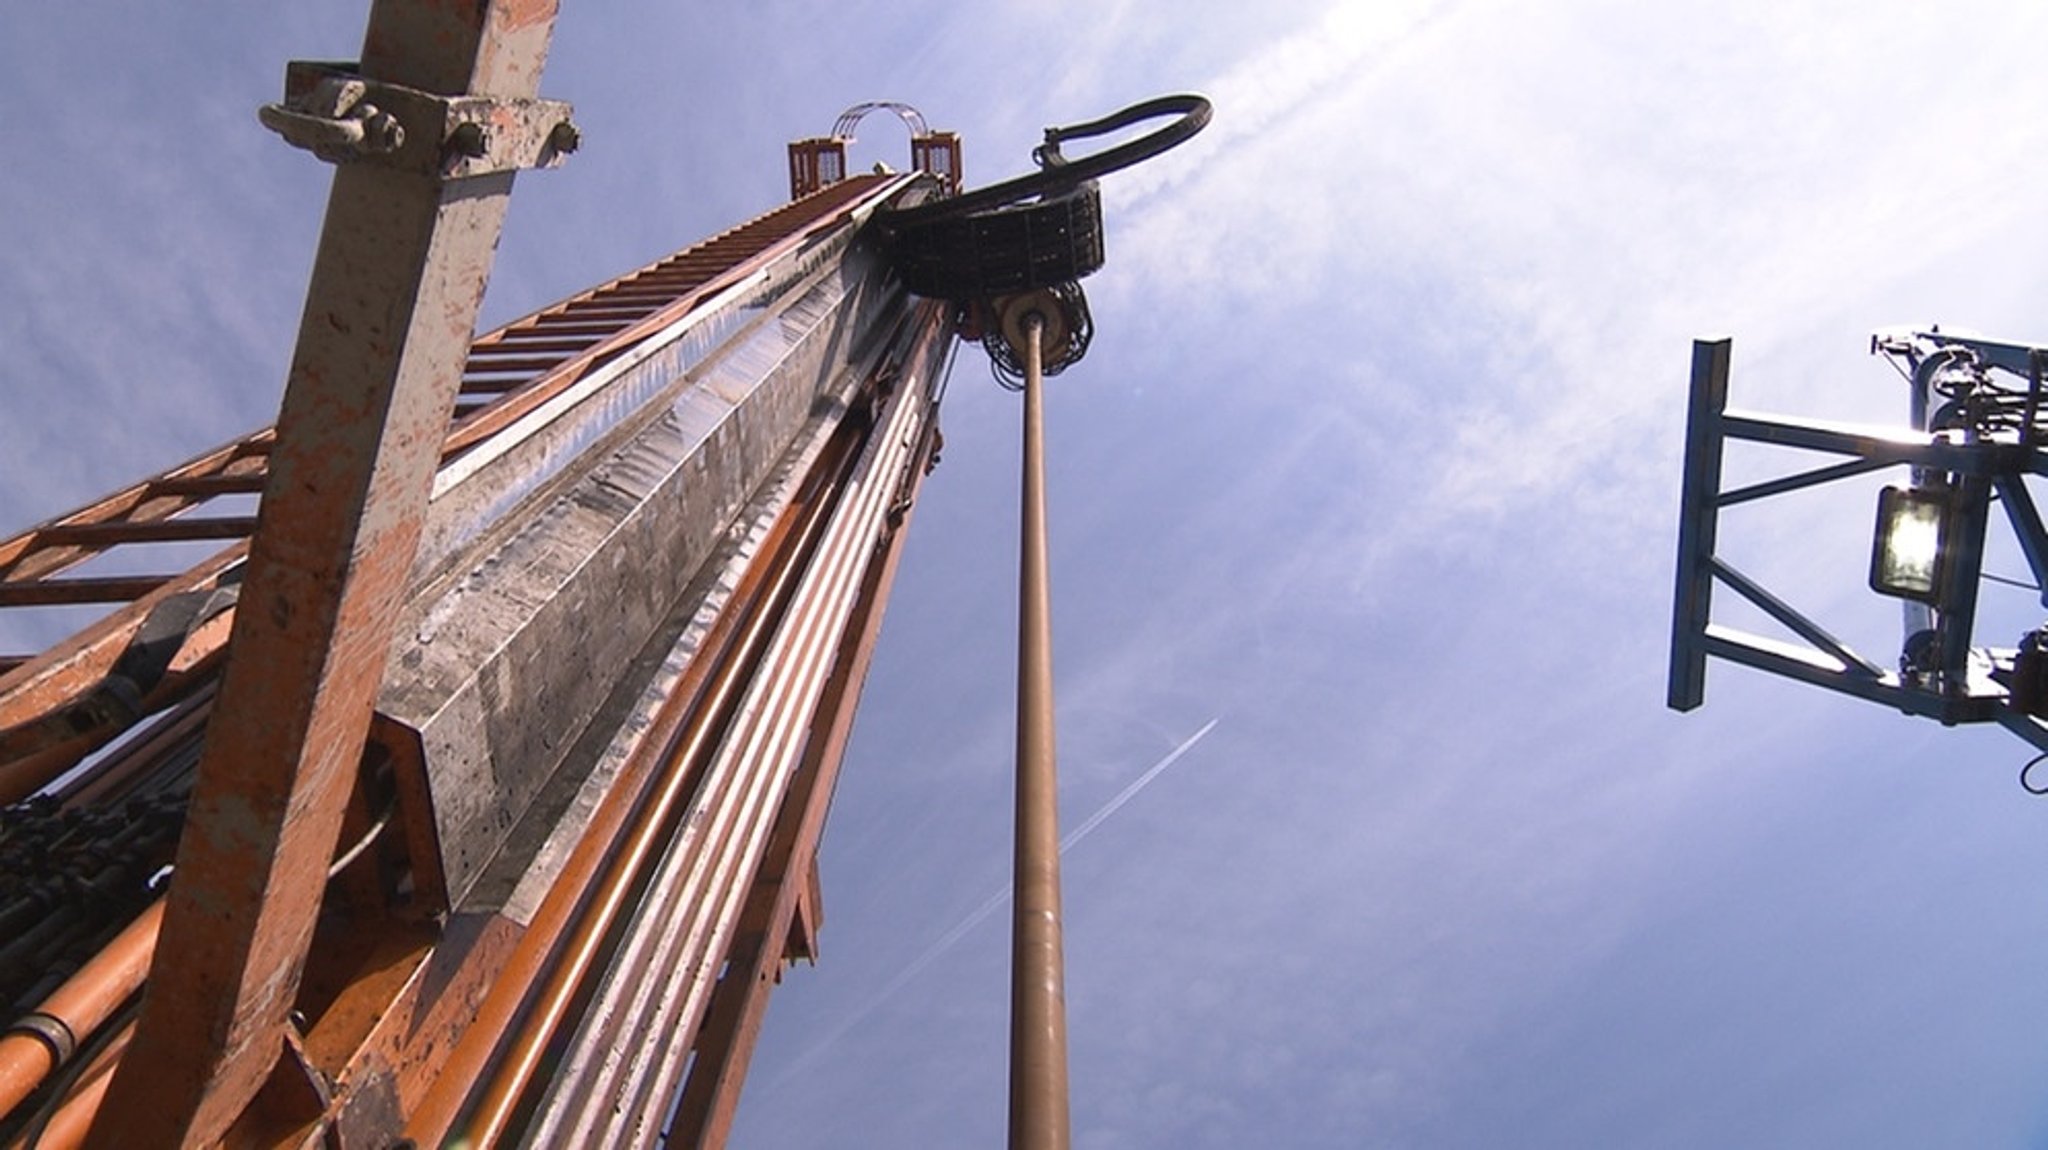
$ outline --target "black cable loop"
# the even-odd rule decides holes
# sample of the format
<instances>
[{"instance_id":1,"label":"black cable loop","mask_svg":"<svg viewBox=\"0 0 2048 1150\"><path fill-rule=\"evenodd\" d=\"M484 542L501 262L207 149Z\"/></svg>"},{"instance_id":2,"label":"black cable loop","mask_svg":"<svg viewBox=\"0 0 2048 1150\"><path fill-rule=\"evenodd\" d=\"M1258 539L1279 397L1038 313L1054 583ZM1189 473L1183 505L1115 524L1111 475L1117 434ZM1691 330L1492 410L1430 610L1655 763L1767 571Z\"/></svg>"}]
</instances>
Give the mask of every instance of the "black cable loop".
<instances>
[{"instance_id":1,"label":"black cable loop","mask_svg":"<svg viewBox=\"0 0 2048 1150\"><path fill-rule=\"evenodd\" d=\"M902 227L960 216L1068 191L1084 182L1153 157L1189 139L1208 124L1213 110L1207 98L1197 94L1178 94L1144 101L1090 122L1045 130L1045 141L1032 154L1042 170L947 199L928 201L912 208L879 211L877 218L887 227ZM1087 157L1069 160L1059 152L1062 141L1103 135L1142 121L1168 115L1179 116L1174 122L1147 135Z\"/></svg>"},{"instance_id":2,"label":"black cable loop","mask_svg":"<svg viewBox=\"0 0 2048 1150\"><path fill-rule=\"evenodd\" d=\"M2044 751L2028 761L2019 771L2019 781L2022 788L2031 795L2040 796L2048 795L2048 785L2038 786L2029 781L2030 775L2035 767L2048 760L2048 751Z\"/></svg>"}]
</instances>

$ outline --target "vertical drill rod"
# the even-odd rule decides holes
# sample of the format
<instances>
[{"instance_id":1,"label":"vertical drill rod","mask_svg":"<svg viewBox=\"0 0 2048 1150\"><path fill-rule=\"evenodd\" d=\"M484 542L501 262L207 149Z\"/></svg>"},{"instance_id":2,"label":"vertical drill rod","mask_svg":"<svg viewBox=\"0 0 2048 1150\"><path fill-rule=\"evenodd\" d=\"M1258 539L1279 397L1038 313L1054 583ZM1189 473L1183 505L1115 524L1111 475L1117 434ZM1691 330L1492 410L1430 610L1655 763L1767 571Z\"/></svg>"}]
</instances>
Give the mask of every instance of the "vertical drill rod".
<instances>
[{"instance_id":1,"label":"vertical drill rod","mask_svg":"<svg viewBox=\"0 0 2048 1150\"><path fill-rule=\"evenodd\" d=\"M1043 317L1035 313L1025 319L1026 338L1020 583L1016 793L1012 959L1009 1147L1013 1150L1065 1150L1070 1141L1059 873L1059 845L1051 661L1051 633L1045 509L1042 401Z\"/></svg>"}]
</instances>

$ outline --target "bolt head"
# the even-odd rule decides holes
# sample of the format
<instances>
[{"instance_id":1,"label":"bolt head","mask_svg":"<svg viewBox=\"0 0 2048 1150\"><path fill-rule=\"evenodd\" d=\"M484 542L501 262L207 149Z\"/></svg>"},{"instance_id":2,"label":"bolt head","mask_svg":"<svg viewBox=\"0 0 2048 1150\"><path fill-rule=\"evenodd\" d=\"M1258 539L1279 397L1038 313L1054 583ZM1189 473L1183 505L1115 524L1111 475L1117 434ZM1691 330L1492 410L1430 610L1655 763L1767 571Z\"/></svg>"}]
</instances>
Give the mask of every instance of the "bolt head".
<instances>
[{"instance_id":1,"label":"bolt head","mask_svg":"<svg viewBox=\"0 0 2048 1150\"><path fill-rule=\"evenodd\" d=\"M365 119L362 150L368 153L379 154L394 152L403 146L405 135L403 126L393 114L378 112Z\"/></svg>"},{"instance_id":2,"label":"bolt head","mask_svg":"<svg viewBox=\"0 0 2048 1150\"><path fill-rule=\"evenodd\" d=\"M457 125L451 132L448 141L449 148L453 153L467 157L476 158L484 156L489 150L489 134L484 125L474 122L465 122Z\"/></svg>"}]
</instances>

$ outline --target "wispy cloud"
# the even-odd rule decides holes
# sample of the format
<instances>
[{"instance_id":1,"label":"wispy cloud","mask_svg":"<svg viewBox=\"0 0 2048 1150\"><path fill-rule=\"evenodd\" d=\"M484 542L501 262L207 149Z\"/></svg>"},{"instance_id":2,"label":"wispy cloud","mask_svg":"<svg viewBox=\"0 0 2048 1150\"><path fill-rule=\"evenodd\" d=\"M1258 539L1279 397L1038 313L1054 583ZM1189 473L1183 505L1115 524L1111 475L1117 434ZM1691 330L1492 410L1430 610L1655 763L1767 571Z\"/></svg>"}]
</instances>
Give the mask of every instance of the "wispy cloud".
<instances>
[{"instance_id":1,"label":"wispy cloud","mask_svg":"<svg viewBox=\"0 0 2048 1150\"><path fill-rule=\"evenodd\" d=\"M1344 5L1214 81L1218 123L1186 150L1109 181L1114 277L1105 276L1103 310L1146 312L1243 331L1296 317L1350 337L1317 362L1269 348L1277 376L1242 381L1314 411L1320 434L1352 434L1355 456L1407 453L1412 481L1397 502L1362 493L1334 521L1362 534L1299 549L1368 571L1470 525L1567 499L1611 542L1670 516L1640 493L1670 486L1690 337L1718 330L1739 332L1745 383L1797 387L1803 404L1869 418L1896 418L1896 392L1862 355L1861 334L1904 313L1952 308L1957 279L1996 280L2003 294L1965 287L1995 328L2023 322L2030 272L1995 260L1970 272L1941 252L1984 250L2047 230L2016 191L2010 161L2048 144L2039 119L1986 115L2044 84L2011 45L2024 41L1997 5L1928 16L1831 22L1780 6L1750 6L1721 19L1663 10L1554 9L1536 13ZM1928 65L1924 45L1974 33L1973 43L1998 40L1961 75ZM1984 75L2010 87L1991 102Z\"/></svg>"}]
</instances>

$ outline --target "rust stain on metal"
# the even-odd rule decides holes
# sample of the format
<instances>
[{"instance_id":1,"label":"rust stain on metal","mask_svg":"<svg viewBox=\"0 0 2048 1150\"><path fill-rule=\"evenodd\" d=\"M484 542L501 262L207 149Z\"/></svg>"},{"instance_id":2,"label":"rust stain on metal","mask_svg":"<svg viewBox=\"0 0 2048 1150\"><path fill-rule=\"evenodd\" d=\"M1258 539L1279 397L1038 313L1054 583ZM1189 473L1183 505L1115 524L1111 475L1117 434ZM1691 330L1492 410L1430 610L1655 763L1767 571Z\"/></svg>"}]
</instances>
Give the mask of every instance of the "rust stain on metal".
<instances>
[{"instance_id":1,"label":"rust stain on metal","mask_svg":"<svg viewBox=\"0 0 2048 1150\"><path fill-rule=\"evenodd\" d=\"M500 20L506 29L520 29L551 21L557 16L558 0L510 0L499 6Z\"/></svg>"},{"instance_id":2,"label":"rust stain on metal","mask_svg":"<svg viewBox=\"0 0 2048 1150\"><path fill-rule=\"evenodd\" d=\"M114 1073L113 1098L92 1131L92 1143L104 1147L213 1142L243 1112L270 1073L283 1021L294 997L417 538L445 421L456 390L469 324L452 333L455 310L475 311L506 196L452 194L436 181L345 165L338 169L310 294L343 320L304 326L280 415L271 486L248 564L244 591L266 610L237 613L232 658L202 759L163 928L163 945L136 1034L135 1057ZM408 30L447 19L393 0L374 6L365 51L365 74L380 75L385 63L421 72L392 78L428 87L472 69L495 48L492 25L439 51L397 42ZM549 25L506 49L544 55ZM444 313L424 328L402 321L422 309ZM378 61L372 46L409 52L403 61ZM410 328L401 354L388 332Z\"/></svg>"}]
</instances>

